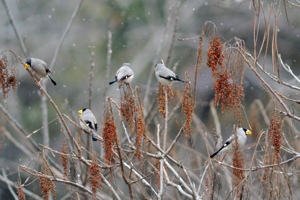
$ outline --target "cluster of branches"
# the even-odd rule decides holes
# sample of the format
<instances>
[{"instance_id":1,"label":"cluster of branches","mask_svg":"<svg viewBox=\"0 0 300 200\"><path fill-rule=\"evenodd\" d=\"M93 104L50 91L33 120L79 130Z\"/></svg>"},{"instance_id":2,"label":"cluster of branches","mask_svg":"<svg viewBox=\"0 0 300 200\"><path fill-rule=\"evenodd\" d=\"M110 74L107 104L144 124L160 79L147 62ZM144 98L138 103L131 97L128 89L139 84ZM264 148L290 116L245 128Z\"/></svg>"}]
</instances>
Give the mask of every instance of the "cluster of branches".
<instances>
[{"instance_id":1,"label":"cluster of branches","mask_svg":"<svg viewBox=\"0 0 300 200\"><path fill-rule=\"evenodd\" d=\"M106 199L114 198L147 199L171 199L175 196L188 199L217 198L292 198L298 195L298 165L296 161L300 156L299 150L294 139L299 135L297 124L300 118L290 105L299 104L298 100L289 98L284 90L275 89L274 82L292 91L299 91L299 87L281 79L279 72L288 73L295 81L299 82L298 78L282 59L277 48L277 35L279 10L274 5L269 7L268 17L264 15L262 2L253 0L254 42L254 53L250 53L241 39L235 37L233 44L222 42L216 27L212 22L205 22L199 42L195 67L194 78L191 82L187 72L183 91L179 92L172 88L159 85L157 91L157 98L149 102L149 94L152 72L147 85L142 102L139 87L133 88L129 85L121 85L119 102L111 97L107 97L104 104L104 120L102 128L102 136L97 135L105 154L95 150L89 139L85 142L75 135L71 127L76 127L80 132L84 132L72 116L61 113L60 109L42 85L38 87L46 101L50 102L57 115L65 136L60 149L51 149L48 141L38 145L7 110L1 104L0 109L15 132L14 136L3 127L1 131L14 145L25 153L28 158L39 156L29 166L19 165L17 183L13 183L3 169L0 180L6 183L9 189L16 199L26 199L26 196L35 199L42 199L36 192L29 189L38 179L40 185L39 190L43 199L47 199L63 191L69 191L62 199L79 199L83 198ZM246 148L237 146L232 154L222 155L216 159L209 159L210 153L222 143L221 126L217 107L227 115L235 117L237 126L243 126L242 108L249 112L249 125L255 134L255 142ZM215 131L211 132L194 112L197 102L197 78L200 70L203 66L203 52L206 50L208 58L206 64L211 70L215 97L210 104L211 115L214 121ZM250 109L244 108L244 74L247 67L260 82L264 91L270 95L270 100L267 104L257 99L252 102ZM24 64L21 58L12 51L1 52L0 77L3 92L16 88L14 70L14 65L10 64L7 54L10 53L15 61ZM268 68L268 62L259 63L261 57L266 58L270 43L272 48L272 69ZM265 29L262 43L257 43L261 18L264 19ZM89 106L92 102L92 73L90 73L90 81ZM111 41L109 38L107 67L110 63ZM208 49L203 48L203 40L207 37L209 41ZM37 83L33 71L27 70L32 79ZM71 17L74 18L80 6L81 1ZM284 129L283 124L290 130L289 135ZM94 66L92 53L91 72ZM265 126L269 129L262 130L260 126ZM251 156L243 155L246 150ZM59 163L53 157L60 157ZM195 144L200 141L202 148ZM176 24L174 30L174 43L176 31ZM191 38L179 39L183 42ZM17 195L12 188L17 188ZM106 71L109 76L109 66ZM263 122L258 121L261 116ZM274 17L274 22L270 16Z\"/></svg>"}]
</instances>

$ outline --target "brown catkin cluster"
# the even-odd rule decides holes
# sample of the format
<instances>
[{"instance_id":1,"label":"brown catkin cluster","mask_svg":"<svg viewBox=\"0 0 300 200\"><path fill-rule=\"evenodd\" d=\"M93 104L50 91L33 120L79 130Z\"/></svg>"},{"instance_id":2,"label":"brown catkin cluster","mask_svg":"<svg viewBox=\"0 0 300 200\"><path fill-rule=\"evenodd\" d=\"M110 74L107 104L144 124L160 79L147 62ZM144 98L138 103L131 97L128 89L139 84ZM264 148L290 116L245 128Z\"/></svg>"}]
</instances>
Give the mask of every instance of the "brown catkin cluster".
<instances>
[{"instance_id":1,"label":"brown catkin cluster","mask_svg":"<svg viewBox=\"0 0 300 200\"><path fill-rule=\"evenodd\" d=\"M135 99L130 89L130 86L126 86L128 87L128 89L123 91L125 92L122 94L121 101L121 105L120 110L123 117L128 124L130 128L130 130L133 134L135 127L134 119L135 107ZM125 88L126 85L124 85Z\"/></svg>"},{"instance_id":2,"label":"brown catkin cluster","mask_svg":"<svg viewBox=\"0 0 300 200\"><path fill-rule=\"evenodd\" d=\"M54 198L56 195L55 186L53 182L49 179L44 177L40 177L39 179L40 183L40 191L42 195L42 197L46 200L50 199L49 198L50 192L51 192ZM46 164L44 164L42 168L41 173L45 174L46 175L50 175L50 172Z\"/></svg>"},{"instance_id":3,"label":"brown catkin cluster","mask_svg":"<svg viewBox=\"0 0 300 200\"><path fill-rule=\"evenodd\" d=\"M105 114L105 118L103 128L103 133L102 131L104 143L104 154L105 162L110 165L111 164L113 163L114 154L113 152L114 144L117 138L117 133L113 115L111 105L112 104L108 103L108 108L106 108Z\"/></svg>"},{"instance_id":4,"label":"brown catkin cluster","mask_svg":"<svg viewBox=\"0 0 300 200\"><path fill-rule=\"evenodd\" d=\"M191 88L191 86L188 74L186 72L186 78L187 82L185 84L182 96L182 100L181 102L182 106L182 110L183 116L184 117L186 121L184 127L185 135L187 139L190 139L190 135L192 131L192 119L194 111L193 99L191 93L192 93Z\"/></svg>"},{"instance_id":5,"label":"brown catkin cluster","mask_svg":"<svg viewBox=\"0 0 300 200\"><path fill-rule=\"evenodd\" d=\"M174 96L174 94L172 90L169 86L165 86L159 83L159 85L157 93L157 100L159 104L159 111L163 116L164 117L165 117L166 111L165 102L166 104L165 99L165 90L167 93L167 99L169 103L170 99Z\"/></svg>"},{"instance_id":6,"label":"brown catkin cluster","mask_svg":"<svg viewBox=\"0 0 300 200\"><path fill-rule=\"evenodd\" d=\"M242 170L236 169L237 168L244 168L244 159L242 153L240 152L240 148L238 143L236 139L235 142L235 149L233 155L233 166L235 167L233 170L233 176L234 174L233 181L233 185L236 189L236 195L239 199L239 197L243 189L243 184L241 184L241 182L244 178L244 174Z\"/></svg>"},{"instance_id":7,"label":"brown catkin cluster","mask_svg":"<svg viewBox=\"0 0 300 200\"><path fill-rule=\"evenodd\" d=\"M2 57L0 60L0 83L3 95L3 98L6 99L7 97L8 92L12 89L16 89L17 87L17 79L15 75L16 69L12 68L9 68L8 65L7 57L4 55L2 55Z\"/></svg>"},{"instance_id":8,"label":"brown catkin cluster","mask_svg":"<svg viewBox=\"0 0 300 200\"><path fill-rule=\"evenodd\" d=\"M214 83L215 98L214 101L215 106L220 105L221 105L221 109L224 110L225 108L225 106L229 105L232 103L233 95L232 96L233 92L232 83L228 82L230 81L227 81L231 79L231 75L225 72L224 72L217 74L216 80Z\"/></svg>"},{"instance_id":9,"label":"brown catkin cluster","mask_svg":"<svg viewBox=\"0 0 300 200\"><path fill-rule=\"evenodd\" d=\"M272 145L274 148L274 152L277 164L278 163L280 162L280 150L282 142L281 134L282 130L280 129L282 129L281 124L282 126L281 120L280 113L276 112L274 112L271 119L270 125L269 134L272 144Z\"/></svg>"},{"instance_id":10,"label":"brown catkin cluster","mask_svg":"<svg viewBox=\"0 0 300 200\"><path fill-rule=\"evenodd\" d=\"M235 83L234 82L232 75L225 70L223 71L218 73L214 84L215 97L214 102L215 106L220 105L223 112L223 110L228 111L235 108L240 108L242 100L244 99L244 90L242 86ZM235 112L235 116L239 113Z\"/></svg>"},{"instance_id":11,"label":"brown catkin cluster","mask_svg":"<svg viewBox=\"0 0 300 200\"><path fill-rule=\"evenodd\" d=\"M225 55L223 52L223 48L222 43L219 37L212 37L209 44L208 51L208 59L207 64L212 70L212 75L214 80L213 85L213 89L215 94L214 101L215 106L221 106L222 111L234 111L234 116L238 118L239 122L239 127L242 123L241 111L242 101L244 98L244 90L242 86L244 74L244 65L240 54L234 50L227 50Z\"/></svg>"},{"instance_id":12,"label":"brown catkin cluster","mask_svg":"<svg viewBox=\"0 0 300 200\"><path fill-rule=\"evenodd\" d=\"M65 155L61 155L62 164L63 168L63 172L64 176L63 175L64 180L67 180L68 174L68 157ZM60 151L64 154L69 154L69 149L66 141L64 141L62 145L62 150Z\"/></svg>"},{"instance_id":13,"label":"brown catkin cluster","mask_svg":"<svg viewBox=\"0 0 300 200\"><path fill-rule=\"evenodd\" d=\"M219 37L211 37L210 40L208 48L208 55L207 66L211 68L212 70L213 77L215 77L217 72L217 67L219 66L223 66L223 61L225 57L223 53L223 48L222 43Z\"/></svg>"},{"instance_id":14,"label":"brown catkin cluster","mask_svg":"<svg viewBox=\"0 0 300 200\"><path fill-rule=\"evenodd\" d=\"M23 188L20 183L19 181L17 185L17 189L18 199L21 200L26 200L26 198Z\"/></svg>"},{"instance_id":15,"label":"brown catkin cluster","mask_svg":"<svg viewBox=\"0 0 300 200\"><path fill-rule=\"evenodd\" d=\"M94 157L90 166L89 167L89 179L90 187L92 188L93 196L94 194L94 199L97 199L96 193L97 191L97 189L101 189L101 186L102 178L100 174L100 169L97 161L97 157Z\"/></svg>"}]
</instances>

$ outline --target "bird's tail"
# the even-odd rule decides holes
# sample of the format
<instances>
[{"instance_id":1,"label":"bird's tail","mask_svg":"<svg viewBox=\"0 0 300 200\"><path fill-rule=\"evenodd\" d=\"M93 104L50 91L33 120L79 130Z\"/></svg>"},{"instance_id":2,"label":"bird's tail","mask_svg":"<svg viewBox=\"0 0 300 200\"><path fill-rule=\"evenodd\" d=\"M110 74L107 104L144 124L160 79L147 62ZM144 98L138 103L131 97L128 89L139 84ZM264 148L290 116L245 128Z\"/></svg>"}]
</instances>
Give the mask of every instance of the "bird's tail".
<instances>
[{"instance_id":1,"label":"bird's tail","mask_svg":"<svg viewBox=\"0 0 300 200\"><path fill-rule=\"evenodd\" d=\"M182 80L179 78L174 78L175 81L180 81L178 82L186 83L186 81Z\"/></svg>"},{"instance_id":2,"label":"bird's tail","mask_svg":"<svg viewBox=\"0 0 300 200\"><path fill-rule=\"evenodd\" d=\"M56 82L49 76L51 75L47 75L48 77L55 86L56 84Z\"/></svg>"},{"instance_id":3,"label":"bird's tail","mask_svg":"<svg viewBox=\"0 0 300 200\"><path fill-rule=\"evenodd\" d=\"M113 80L108 83L111 85L116 82L117 82L117 79Z\"/></svg>"},{"instance_id":4,"label":"bird's tail","mask_svg":"<svg viewBox=\"0 0 300 200\"><path fill-rule=\"evenodd\" d=\"M211 155L210 154L210 158L212 158L216 156L224 147L223 145L220 149Z\"/></svg>"}]
</instances>

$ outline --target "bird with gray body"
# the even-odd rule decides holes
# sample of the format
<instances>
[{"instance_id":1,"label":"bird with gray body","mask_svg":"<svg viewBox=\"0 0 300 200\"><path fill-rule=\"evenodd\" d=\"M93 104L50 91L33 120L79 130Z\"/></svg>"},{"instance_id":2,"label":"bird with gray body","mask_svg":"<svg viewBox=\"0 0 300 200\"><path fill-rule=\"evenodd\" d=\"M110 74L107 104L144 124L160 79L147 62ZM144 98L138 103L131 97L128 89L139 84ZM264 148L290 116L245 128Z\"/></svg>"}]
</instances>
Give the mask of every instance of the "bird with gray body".
<instances>
[{"instance_id":1,"label":"bird with gray body","mask_svg":"<svg viewBox=\"0 0 300 200\"><path fill-rule=\"evenodd\" d=\"M181 82L185 83L185 81L181 80L175 73L164 65L164 63L157 63L155 67L155 74L158 81L160 83L163 85L167 86L171 86L173 82Z\"/></svg>"},{"instance_id":2,"label":"bird with gray body","mask_svg":"<svg viewBox=\"0 0 300 200\"><path fill-rule=\"evenodd\" d=\"M46 76L50 79L53 84L56 85L56 83L50 76L51 73L47 66L47 64L43 60L35 58L28 58L25 65L25 69L28 69L29 67L39 76L40 80L38 83L39 85L40 83L42 78L44 78Z\"/></svg>"},{"instance_id":3,"label":"bird with gray body","mask_svg":"<svg viewBox=\"0 0 300 200\"><path fill-rule=\"evenodd\" d=\"M82 110L78 110L78 115L79 115L81 119L79 120L81 128L88 132L97 131L98 127L96 119L94 115L90 109L84 108ZM97 139L93 133L92 135L92 139L93 141L97 141Z\"/></svg>"},{"instance_id":4,"label":"bird with gray body","mask_svg":"<svg viewBox=\"0 0 300 200\"><path fill-rule=\"evenodd\" d=\"M120 67L116 73L115 78L115 79L109 82L110 85L116 82L129 84L132 80L134 76L134 73L132 69L131 70L131 66L130 63L123 63L121 67Z\"/></svg>"},{"instance_id":5,"label":"bird with gray body","mask_svg":"<svg viewBox=\"0 0 300 200\"><path fill-rule=\"evenodd\" d=\"M229 150L234 148L235 146L235 140L236 138L239 145L240 146L244 146L246 142L247 136L252 134L253 133L249 130L245 128L239 127L241 128L237 128L236 133L236 134L231 135L221 147L220 149L211 155L210 154L210 158L212 158L218 154L220 152L225 150Z\"/></svg>"}]
</instances>

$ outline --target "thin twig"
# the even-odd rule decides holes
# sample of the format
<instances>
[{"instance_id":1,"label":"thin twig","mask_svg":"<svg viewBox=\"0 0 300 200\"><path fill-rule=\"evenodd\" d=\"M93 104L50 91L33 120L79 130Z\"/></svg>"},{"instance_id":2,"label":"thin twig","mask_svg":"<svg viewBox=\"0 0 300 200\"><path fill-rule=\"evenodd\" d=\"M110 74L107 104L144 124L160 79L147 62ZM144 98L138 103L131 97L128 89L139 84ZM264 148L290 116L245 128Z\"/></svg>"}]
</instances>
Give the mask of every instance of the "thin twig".
<instances>
[{"instance_id":1,"label":"thin twig","mask_svg":"<svg viewBox=\"0 0 300 200\"><path fill-rule=\"evenodd\" d=\"M181 185L173 183L173 182L170 181L166 183L166 184L176 188L181 194L190 199L193 199L193 196L184 191L182 187L181 186Z\"/></svg>"},{"instance_id":2,"label":"thin twig","mask_svg":"<svg viewBox=\"0 0 300 200\"><path fill-rule=\"evenodd\" d=\"M20 199L18 197L12 188L11 185L6 182L6 183L11 194L14 198L16 200ZM2 167L2 173L4 178L7 179L7 176L5 171Z\"/></svg>"},{"instance_id":3,"label":"thin twig","mask_svg":"<svg viewBox=\"0 0 300 200\"><path fill-rule=\"evenodd\" d=\"M74 10L70 20L66 27L66 28L58 44L53 56L51 63L49 67L50 71L51 71L55 63L60 50L63 43L68 33L75 18L82 4L83 0L79 0L78 4L77 5Z\"/></svg>"},{"instance_id":4,"label":"thin twig","mask_svg":"<svg viewBox=\"0 0 300 200\"><path fill-rule=\"evenodd\" d=\"M54 175L53 171L52 171L48 161L47 160L45 156L44 150L43 148L42 152L41 152L44 163L47 167L51 174L54 179L56 179L55 175Z\"/></svg>"},{"instance_id":5,"label":"thin twig","mask_svg":"<svg viewBox=\"0 0 300 200\"><path fill-rule=\"evenodd\" d=\"M31 198L37 200L42 200L44 199L34 193L25 188L23 188L24 193L27 195ZM7 178L3 177L5 176L0 175L0 179L3 183L4 182L9 185L17 189L18 186L17 186L15 182L12 181Z\"/></svg>"},{"instance_id":6,"label":"thin twig","mask_svg":"<svg viewBox=\"0 0 300 200\"><path fill-rule=\"evenodd\" d=\"M216 134L218 139L217 142L217 146L221 145L223 143L223 139L221 133L221 127L218 115L216 109L214 105L214 101L212 100L210 103L210 110L212 115L216 130Z\"/></svg>"},{"instance_id":7,"label":"thin twig","mask_svg":"<svg viewBox=\"0 0 300 200\"><path fill-rule=\"evenodd\" d=\"M203 173L201 177L198 189L197 193L200 193L201 189L201 186L202 184L207 171L210 165L208 164L207 164Z\"/></svg>"},{"instance_id":8,"label":"thin twig","mask_svg":"<svg viewBox=\"0 0 300 200\"><path fill-rule=\"evenodd\" d=\"M6 0L2 0L4 7L7 13L7 15L9 19L11 25L16 35L19 42L24 56L28 58L30 57L27 49L25 45L23 40L20 35L16 25L15 22L15 21L9 8L8 7Z\"/></svg>"},{"instance_id":9,"label":"thin twig","mask_svg":"<svg viewBox=\"0 0 300 200\"><path fill-rule=\"evenodd\" d=\"M268 116L267 115L266 110L265 110L261 101L262 100L257 99L252 103L256 103L258 106L261 113L266 124L267 125L269 126L270 125L270 121Z\"/></svg>"},{"instance_id":10,"label":"thin twig","mask_svg":"<svg viewBox=\"0 0 300 200\"><path fill-rule=\"evenodd\" d=\"M159 175L160 179L159 184L160 182L159 186L158 199L162 199L162 197L164 190L163 173L164 163L163 158L160 158L159 163L160 161ZM160 124L157 124L157 134L156 132L157 138L157 144L160 149ZM161 156L161 152L159 150L158 155L159 156Z\"/></svg>"},{"instance_id":11,"label":"thin twig","mask_svg":"<svg viewBox=\"0 0 300 200\"><path fill-rule=\"evenodd\" d=\"M42 122L43 142L46 146L50 146L49 130L48 121L48 114L47 99L45 95L41 95L41 102L42 118ZM42 88L43 86L46 90L46 82L42 82Z\"/></svg>"},{"instance_id":12,"label":"thin twig","mask_svg":"<svg viewBox=\"0 0 300 200\"><path fill-rule=\"evenodd\" d=\"M124 181L128 187L130 199L133 200L133 193L131 183L127 178L125 175L124 169L123 162L120 149L117 139L116 138L115 143L117 147L118 156L120 160L120 165L122 177Z\"/></svg>"},{"instance_id":13,"label":"thin twig","mask_svg":"<svg viewBox=\"0 0 300 200\"><path fill-rule=\"evenodd\" d=\"M192 190L192 192L194 199L198 200L200 198L197 192L196 193L196 188L195 188L193 183L192 182L190 177L185 167L183 165L182 167L183 171L185 174L187 178L190 185L190 187Z\"/></svg>"},{"instance_id":14,"label":"thin twig","mask_svg":"<svg viewBox=\"0 0 300 200\"><path fill-rule=\"evenodd\" d=\"M0 130L13 144L29 157L31 157L33 154L33 152L30 152L26 147L24 144L25 143L20 143L16 138L11 135L11 133L6 130L5 127L1 127Z\"/></svg>"},{"instance_id":15,"label":"thin twig","mask_svg":"<svg viewBox=\"0 0 300 200\"><path fill-rule=\"evenodd\" d=\"M165 116L164 131L163 144L163 148L162 148L165 152L166 148L167 139L168 127L168 113L169 115L168 106L168 90L166 89L164 89L165 103Z\"/></svg>"},{"instance_id":16,"label":"thin twig","mask_svg":"<svg viewBox=\"0 0 300 200\"><path fill-rule=\"evenodd\" d=\"M164 151L153 141L150 137L146 136L146 139L158 150L162 153L164 153ZM169 155L166 155L166 158L170 159L170 161L171 161L175 164L180 167L181 165L176 161L177 160L173 158ZM146 155L151 155L150 153ZM154 155L151 156L155 157ZM159 158L158 156L157 158Z\"/></svg>"},{"instance_id":17,"label":"thin twig","mask_svg":"<svg viewBox=\"0 0 300 200\"><path fill-rule=\"evenodd\" d=\"M300 91L300 87L293 85L290 84L286 82L279 79L279 78L272 74L268 72L256 61L255 62L255 58L249 53L244 50L241 51L246 54L248 57L252 59L252 60L255 64L255 65L259 67L259 69L271 79L274 81L279 83L292 89L294 89L298 91Z\"/></svg>"},{"instance_id":18,"label":"thin twig","mask_svg":"<svg viewBox=\"0 0 300 200\"><path fill-rule=\"evenodd\" d=\"M93 90L93 85L94 71L95 63L94 59L95 55L95 46L92 46L91 48L90 63L89 80L89 86L88 103L88 108L91 109L92 109ZM89 150L87 151L91 151L91 140L89 135L87 135L86 139L87 143L87 147L85 147ZM86 184L88 181L88 176L85 176L85 179L83 181L83 185L87 185ZM90 154L87 154L87 159L89 160L91 159ZM89 128L86 130L92 130L90 131L94 132L94 130ZM83 123L83 120L81 116L80 115L80 119ZM84 122L83 124L87 126L88 125ZM92 132L91 134L93 134Z\"/></svg>"},{"instance_id":19,"label":"thin twig","mask_svg":"<svg viewBox=\"0 0 300 200\"><path fill-rule=\"evenodd\" d=\"M108 31L108 35L107 52L106 68L105 77L105 82L108 82L110 76L111 70L111 64L112 48L112 32L110 31ZM107 84L106 83L103 91L103 97L106 98L107 94L107 92L109 85ZM105 100L104 103L105 105Z\"/></svg>"},{"instance_id":20,"label":"thin twig","mask_svg":"<svg viewBox=\"0 0 300 200\"><path fill-rule=\"evenodd\" d=\"M278 54L278 59L282 67L291 75L292 75L292 76L294 79L295 80L299 83L300 83L300 79L294 74L289 65L285 64L282 59L280 54Z\"/></svg>"},{"instance_id":21,"label":"thin twig","mask_svg":"<svg viewBox=\"0 0 300 200\"><path fill-rule=\"evenodd\" d=\"M145 178L134 169L132 169L132 171L138 178L142 180L142 183L146 186L154 193L157 198L158 196L158 194L157 193L150 183L145 180ZM125 162L123 160L123 164L126 168L131 169L131 166Z\"/></svg>"},{"instance_id":22,"label":"thin twig","mask_svg":"<svg viewBox=\"0 0 300 200\"><path fill-rule=\"evenodd\" d=\"M166 66L168 66L170 61L171 55L173 49L176 36L178 23L178 10L180 6L180 1L177 2L177 7L176 5L174 16L175 14L175 19L173 31L172 38L168 52L166 62Z\"/></svg>"},{"instance_id":23,"label":"thin twig","mask_svg":"<svg viewBox=\"0 0 300 200\"><path fill-rule=\"evenodd\" d=\"M69 185L70 185L79 189L93 196L93 192L85 187L81 185L81 184L66 180L55 178L51 176L44 174L33 169L27 167L23 165L20 165L20 168L24 171L36 177L39 177L46 178L52 181L57 182L63 183ZM100 199L99 196L98 199Z\"/></svg>"},{"instance_id":24,"label":"thin twig","mask_svg":"<svg viewBox=\"0 0 300 200\"><path fill-rule=\"evenodd\" d=\"M184 124L179 131L179 132L176 136L173 141L165 152L162 156L164 159L165 157L165 156L169 154L169 153L175 145L180 137L184 131Z\"/></svg>"},{"instance_id":25,"label":"thin twig","mask_svg":"<svg viewBox=\"0 0 300 200\"><path fill-rule=\"evenodd\" d=\"M157 63L159 59L159 56L161 52L161 48L167 33L169 23L170 23L171 16L169 15L171 14L170 9L168 15L167 20L168 18L167 22L164 27L163 32L160 39L159 44L158 43L155 59L153 61L152 66L155 66ZM143 103L145 109L148 104L149 96L150 92L150 88L152 80L152 78L154 71L151 66L151 68L147 81L145 92L144 101L143 99L144 105ZM144 114L145 116L145 113Z\"/></svg>"},{"instance_id":26,"label":"thin twig","mask_svg":"<svg viewBox=\"0 0 300 200\"><path fill-rule=\"evenodd\" d=\"M187 185L186 181L183 180L183 179L177 172L170 164L167 160L165 160L165 164L172 172L178 179L184 188L191 194L193 193L192 189Z\"/></svg>"},{"instance_id":27,"label":"thin twig","mask_svg":"<svg viewBox=\"0 0 300 200\"><path fill-rule=\"evenodd\" d=\"M79 155L81 155L81 151L79 146L77 142L72 135L72 134L63 117L60 111L57 106L49 95L46 91L42 86L37 84L38 82L35 77L35 72L30 70L29 71L29 67L28 69L26 69L29 74L34 81L38 86L40 90L47 98L58 115L58 116L64 127L70 138L72 139L75 146L77 150ZM23 66L24 66L23 60L22 62Z\"/></svg>"},{"instance_id":28,"label":"thin twig","mask_svg":"<svg viewBox=\"0 0 300 200\"><path fill-rule=\"evenodd\" d=\"M88 102L89 109L93 108L91 107L92 101L93 83L94 74L95 60L94 62L95 54L95 46L92 46L91 49L90 63L89 80L89 96L88 100L89 104Z\"/></svg>"},{"instance_id":29,"label":"thin twig","mask_svg":"<svg viewBox=\"0 0 300 200\"><path fill-rule=\"evenodd\" d=\"M1 111L7 119L9 123L13 126L17 133L22 133L19 135L26 137L27 135L27 133L19 123L7 110L1 103L0 105L0 109ZM31 146L27 145L30 150L32 151L34 150L34 146L36 146L37 145L35 141L30 138L29 139L29 140L31 144Z\"/></svg>"},{"instance_id":30,"label":"thin twig","mask_svg":"<svg viewBox=\"0 0 300 200\"><path fill-rule=\"evenodd\" d=\"M254 67L246 57L246 55L248 56L252 56L249 53L245 52L243 48L239 48L238 50L241 54L243 56L244 60L247 64L249 67L258 78L265 87L272 93L275 98L280 104L284 109L286 112L288 117L289 117L293 116L287 106L274 90L262 77L257 71ZM256 62L255 64L257 65Z\"/></svg>"},{"instance_id":31,"label":"thin twig","mask_svg":"<svg viewBox=\"0 0 300 200\"><path fill-rule=\"evenodd\" d=\"M46 146L50 146L49 131L49 127L47 126L48 122L48 109L46 101L47 99L46 97L42 95L41 100L42 117L43 133L43 141ZM66 36L69 31L73 21L78 12L79 9L82 3L82 0L80 0L71 17L70 21L67 26L58 44L53 57L51 63L49 67L50 71L53 69L55 63L60 50ZM42 82L43 87L46 88L46 82Z\"/></svg>"},{"instance_id":32,"label":"thin twig","mask_svg":"<svg viewBox=\"0 0 300 200\"><path fill-rule=\"evenodd\" d=\"M224 163L215 159L211 159L215 162L219 164L227 167L233 169L244 171L256 171L268 168L279 167L277 166L283 165L296 160L299 158L300 158L300 154L298 152L296 155L291 158L286 160L279 163L272 164L268 165L265 165L257 167L245 168L238 168L233 166L226 163Z\"/></svg>"},{"instance_id":33,"label":"thin twig","mask_svg":"<svg viewBox=\"0 0 300 200\"><path fill-rule=\"evenodd\" d=\"M13 127L16 131L16 132L20 132L24 137L24 139L27 134L26 132L20 124L12 117L2 105L1 103L0 105L0 109L5 116L8 120L8 121ZM24 144L28 144L27 147L33 152L35 152L35 150L39 151L43 150L42 149L38 147L37 143L31 138L27 138L29 139L25 141L29 141L31 143L24 142ZM56 169L60 169L60 168L57 163L51 157L46 155L48 159Z\"/></svg>"}]
</instances>

